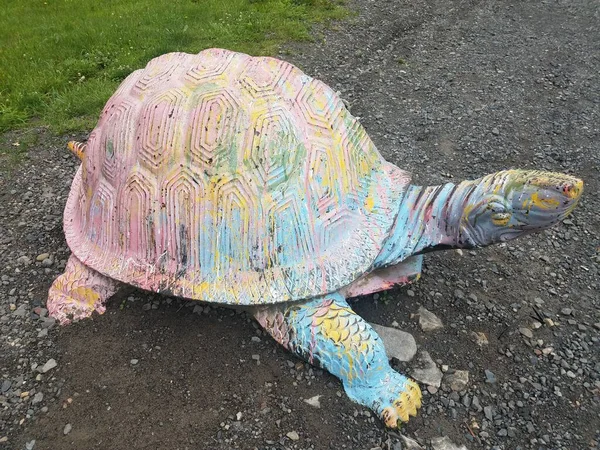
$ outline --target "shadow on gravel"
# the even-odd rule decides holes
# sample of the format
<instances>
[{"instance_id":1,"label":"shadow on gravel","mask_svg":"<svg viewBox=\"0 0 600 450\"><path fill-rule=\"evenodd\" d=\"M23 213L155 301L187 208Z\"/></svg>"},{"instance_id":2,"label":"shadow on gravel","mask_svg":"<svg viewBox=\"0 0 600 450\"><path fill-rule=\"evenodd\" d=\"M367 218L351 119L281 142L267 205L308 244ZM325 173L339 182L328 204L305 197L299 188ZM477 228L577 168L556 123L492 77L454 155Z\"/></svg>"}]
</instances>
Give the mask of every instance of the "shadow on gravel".
<instances>
[{"instance_id":1,"label":"shadow on gravel","mask_svg":"<svg viewBox=\"0 0 600 450\"><path fill-rule=\"evenodd\" d=\"M28 432L28 439L36 439L36 449L176 449L252 448L268 441L279 442L290 431L301 430L306 443L351 432L345 423L331 423L328 414L296 400L311 397L318 391L324 406L352 412L354 405L346 399L336 395L337 385L329 387L321 386L329 377L319 377L319 387L306 386L306 382L294 387L294 378L286 373L292 370L303 380L308 368L275 347L268 337L258 337L256 329L246 315L229 310L213 309L207 314L194 314L187 303L160 306L160 310L144 311L140 306L118 310L119 299L110 302L109 310L105 315L61 329L56 340L62 354L59 365L52 375L65 380L56 404ZM63 427L71 423L71 431L65 436ZM280 376L285 387L282 391L278 386Z\"/></svg>"}]
</instances>

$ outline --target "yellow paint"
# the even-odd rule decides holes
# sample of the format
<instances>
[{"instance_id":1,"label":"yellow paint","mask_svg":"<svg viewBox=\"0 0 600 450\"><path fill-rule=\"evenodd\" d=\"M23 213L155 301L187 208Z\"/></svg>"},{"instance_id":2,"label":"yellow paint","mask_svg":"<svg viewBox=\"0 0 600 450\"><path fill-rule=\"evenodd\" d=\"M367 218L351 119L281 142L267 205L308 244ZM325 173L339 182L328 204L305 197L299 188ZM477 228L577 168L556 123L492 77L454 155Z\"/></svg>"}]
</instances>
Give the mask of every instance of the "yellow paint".
<instances>
[{"instance_id":1,"label":"yellow paint","mask_svg":"<svg viewBox=\"0 0 600 450\"><path fill-rule=\"evenodd\" d=\"M469 217L471 213L471 212L475 207L476 206L472 203L464 206L464 209L462 219L463 222L467 222L469 221Z\"/></svg>"},{"instance_id":2,"label":"yellow paint","mask_svg":"<svg viewBox=\"0 0 600 450\"><path fill-rule=\"evenodd\" d=\"M571 199L575 199L579 197L583 191L584 185L583 181L581 180L577 180L573 187L573 189L569 190L567 194Z\"/></svg>"},{"instance_id":3,"label":"yellow paint","mask_svg":"<svg viewBox=\"0 0 600 450\"><path fill-rule=\"evenodd\" d=\"M345 376L350 382L357 374L354 368L357 353L365 353L369 351L370 344L369 340L363 339L363 334L349 323L348 317L355 315L350 307L340 307L332 304L325 314L314 318L312 326L318 329L320 334L334 343L337 354L339 358L345 358L348 365L348 371Z\"/></svg>"},{"instance_id":4,"label":"yellow paint","mask_svg":"<svg viewBox=\"0 0 600 450\"><path fill-rule=\"evenodd\" d=\"M210 283L206 281L205 281L198 284L194 285L194 290L196 290L201 293L207 292L210 286Z\"/></svg>"},{"instance_id":5,"label":"yellow paint","mask_svg":"<svg viewBox=\"0 0 600 450\"><path fill-rule=\"evenodd\" d=\"M397 422L399 419L404 422L408 422L410 416L416 416L418 408L421 408L421 392L419 387L414 381L409 379L406 384L405 391L401 393L399 397L393 402L393 406L385 408L382 413L382 418L388 427L393 428L397 428Z\"/></svg>"},{"instance_id":6,"label":"yellow paint","mask_svg":"<svg viewBox=\"0 0 600 450\"><path fill-rule=\"evenodd\" d=\"M100 295L91 288L83 287L78 287L71 290L70 295L75 298L82 301L91 307L93 307L100 299Z\"/></svg>"},{"instance_id":7,"label":"yellow paint","mask_svg":"<svg viewBox=\"0 0 600 450\"><path fill-rule=\"evenodd\" d=\"M189 291L193 292L194 299L198 299L204 294L208 292L210 288L210 284L207 280L197 284L182 278L179 278L178 282L182 291Z\"/></svg>"},{"instance_id":8,"label":"yellow paint","mask_svg":"<svg viewBox=\"0 0 600 450\"><path fill-rule=\"evenodd\" d=\"M83 161L84 153L85 152L86 144L77 142L78 141L69 141L67 145L68 149L81 160Z\"/></svg>"},{"instance_id":9,"label":"yellow paint","mask_svg":"<svg viewBox=\"0 0 600 450\"><path fill-rule=\"evenodd\" d=\"M317 109L322 111L325 110L326 106L326 102L324 98L320 96L315 96L317 97L313 97L313 100Z\"/></svg>"},{"instance_id":10,"label":"yellow paint","mask_svg":"<svg viewBox=\"0 0 600 450\"><path fill-rule=\"evenodd\" d=\"M531 204L543 209L554 208L559 207L560 203L557 199L553 198L540 198L539 193L535 191L531 196L530 200ZM524 201L524 206L528 202Z\"/></svg>"},{"instance_id":11,"label":"yellow paint","mask_svg":"<svg viewBox=\"0 0 600 450\"><path fill-rule=\"evenodd\" d=\"M363 177L364 176L369 172L370 168L365 159L362 159L358 162L359 176Z\"/></svg>"},{"instance_id":12,"label":"yellow paint","mask_svg":"<svg viewBox=\"0 0 600 450\"><path fill-rule=\"evenodd\" d=\"M375 201L372 195L369 195L366 200L365 205L368 212L372 212L373 209L375 204Z\"/></svg>"},{"instance_id":13,"label":"yellow paint","mask_svg":"<svg viewBox=\"0 0 600 450\"><path fill-rule=\"evenodd\" d=\"M492 214L492 223L497 226L506 226L510 222L510 218L511 218L510 214L504 213L494 213L496 214Z\"/></svg>"},{"instance_id":14,"label":"yellow paint","mask_svg":"<svg viewBox=\"0 0 600 450\"><path fill-rule=\"evenodd\" d=\"M320 327L320 331L324 336L337 344L341 344L346 352L353 350L366 351L368 347L367 342L361 340L359 334L350 334L351 329L346 328L348 324L339 320L345 315L351 316L355 313L348 307L340 307L334 309L334 311L329 310L326 315L316 318L315 325Z\"/></svg>"}]
</instances>

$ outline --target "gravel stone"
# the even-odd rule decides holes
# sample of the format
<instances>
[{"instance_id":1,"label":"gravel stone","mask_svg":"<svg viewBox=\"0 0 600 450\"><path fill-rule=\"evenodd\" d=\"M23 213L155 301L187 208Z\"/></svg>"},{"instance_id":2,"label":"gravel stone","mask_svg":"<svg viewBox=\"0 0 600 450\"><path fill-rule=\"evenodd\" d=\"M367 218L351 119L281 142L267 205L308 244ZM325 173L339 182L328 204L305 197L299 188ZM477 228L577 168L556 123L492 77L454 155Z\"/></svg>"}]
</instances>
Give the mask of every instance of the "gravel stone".
<instances>
[{"instance_id":1,"label":"gravel stone","mask_svg":"<svg viewBox=\"0 0 600 450\"><path fill-rule=\"evenodd\" d=\"M455 444L446 436L442 437L436 437L431 439L432 450L468 450L464 445L459 446Z\"/></svg>"},{"instance_id":2,"label":"gravel stone","mask_svg":"<svg viewBox=\"0 0 600 450\"><path fill-rule=\"evenodd\" d=\"M286 436L293 441L298 441L300 438L299 434L295 431L291 431L287 433L286 432Z\"/></svg>"},{"instance_id":3,"label":"gravel stone","mask_svg":"<svg viewBox=\"0 0 600 450\"><path fill-rule=\"evenodd\" d=\"M401 435L401 440L403 447L403 449L408 450L424 450L424 447L423 447L415 440L411 438L404 435Z\"/></svg>"},{"instance_id":4,"label":"gravel stone","mask_svg":"<svg viewBox=\"0 0 600 450\"><path fill-rule=\"evenodd\" d=\"M408 333L391 327L387 327L372 323L370 324L381 338L384 344L388 358L395 358L400 361L407 362L411 361L417 352L417 346L414 337Z\"/></svg>"},{"instance_id":5,"label":"gravel stone","mask_svg":"<svg viewBox=\"0 0 600 450\"><path fill-rule=\"evenodd\" d=\"M304 402L316 408L320 408L321 407L319 399L320 399L321 395L317 395L305 400L304 401Z\"/></svg>"},{"instance_id":6,"label":"gravel stone","mask_svg":"<svg viewBox=\"0 0 600 450\"><path fill-rule=\"evenodd\" d=\"M493 419L493 407L488 405L483 408L485 417L490 421L494 420Z\"/></svg>"},{"instance_id":7,"label":"gravel stone","mask_svg":"<svg viewBox=\"0 0 600 450\"><path fill-rule=\"evenodd\" d=\"M51 267L53 264L53 260L51 258L47 258L43 260L41 264L43 268L44 267Z\"/></svg>"},{"instance_id":8,"label":"gravel stone","mask_svg":"<svg viewBox=\"0 0 600 450\"><path fill-rule=\"evenodd\" d=\"M496 383L497 380L495 375L492 371L485 369L486 382L492 384Z\"/></svg>"},{"instance_id":9,"label":"gravel stone","mask_svg":"<svg viewBox=\"0 0 600 450\"><path fill-rule=\"evenodd\" d=\"M419 324L422 330L426 332L437 330L443 328L443 324L441 320L433 313L422 307L420 307L418 311L419 317Z\"/></svg>"},{"instance_id":10,"label":"gravel stone","mask_svg":"<svg viewBox=\"0 0 600 450\"><path fill-rule=\"evenodd\" d=\"M470 334L477 345L481 347L489 345L489 342L487 337L485 333L481 332L471 332Z\"/></svg>"},{"instance_id":11,"label":"gravel stone","mask_svg":"<svg viewBox=\"0 0 600 450\"><path fill-rule=\"evenodd\" d=\"M443 374L431 357L427 351L422 350L418 353L417 357L413 362L413 368L410 375L416 380L433 387L438 388L440 387Z\"/></svg>"},{"instance_id":12,"label":"gravel stone","mask_svg":"<svg viewBox=\"0 0 600 450\"><path fill-rule=\"evenodd\" d=\"M34 396L31 401L31 404L34 405L39 403L43 400L44 396L44 394L40 392L37 392Z\"/></svg>"},{"instance_id":13,"label":"gravel stone","mask_svg":"<svg viewBox=\"0 0 600 450\"><path fill-rule=\"evenodd\" d=\"M28 256L24 255L22 256L21 256L16 260L17 264L23 265L27 266L31 264L32 261L31 260Z\"/></svg>"},{"instance_id":14,"label":"gravel stone","mask_svg":"<svg viewBox=\"0 0 600 450\"><path fill-rule=\"evenodd\" d=\"M465 389L468 384L469 380L469 372L462 370L458 370L453 373L445 375L443 381L445 385L454 391L461 391Z\"/></svg>"},{"instance_id":15,"label":"gravel stone","mask_svg":"<svg viewBox=\"0 0 600 450\"><path fill-rule=\"evenodd\" d=\"M42 367L41 370L40 368L41 373L46 373L51 370L58 366L57 362L53 359L49 359Z\"/></svg>"},{"instance_id":16,"label":"gravel stone","mask_svg":"<svg viewBox=\"0 0 600 450\"><path fill-rule=\"evenodd\" d=\"M7 379L3 380L1 385L0 388L0 392L4 393L8 391L10 388L12 384L10 380L5 380Z\"/></svg>"},{"instance_id":17,"label":"gravel stone","mask_svg":"<svg viewBox=\"0 0 600 450\"><path fill-rule=\"evenodd\" d=\"M519 327L519 332L524 336L531 339L532 337L533 339L533 333L530 329L525 327L521 327L520 329Z\"/></svg>"}]
</instances>

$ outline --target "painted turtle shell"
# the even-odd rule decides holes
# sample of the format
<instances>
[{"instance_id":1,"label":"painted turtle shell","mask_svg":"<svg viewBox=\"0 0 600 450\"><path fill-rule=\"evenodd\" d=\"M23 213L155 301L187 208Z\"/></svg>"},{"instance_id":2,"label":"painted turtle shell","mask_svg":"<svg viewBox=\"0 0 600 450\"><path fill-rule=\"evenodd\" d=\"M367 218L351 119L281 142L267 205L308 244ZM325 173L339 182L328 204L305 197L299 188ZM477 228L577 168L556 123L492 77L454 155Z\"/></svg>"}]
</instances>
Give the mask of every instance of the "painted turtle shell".
<instances>
[{"instance_id":1,"label":"painted turtle shell","mask_svg":"<svg viewBox=\"0 0 600 450\"><path fill-rule=\"evenodd\" d=\"M368 272L390 231L410 175L384 160L356 118L352 116L334 90L290 64L274 58L250 56L221 49L209 49L196 55L177 53L162 55L127 77L107 103L87 143L81 166L74 179L65 213L65 232L70 249L84 264L109 277L149 290L193 299L237 305L255 305L303 299L338 290Z\"/></svg>"}]
</instances>

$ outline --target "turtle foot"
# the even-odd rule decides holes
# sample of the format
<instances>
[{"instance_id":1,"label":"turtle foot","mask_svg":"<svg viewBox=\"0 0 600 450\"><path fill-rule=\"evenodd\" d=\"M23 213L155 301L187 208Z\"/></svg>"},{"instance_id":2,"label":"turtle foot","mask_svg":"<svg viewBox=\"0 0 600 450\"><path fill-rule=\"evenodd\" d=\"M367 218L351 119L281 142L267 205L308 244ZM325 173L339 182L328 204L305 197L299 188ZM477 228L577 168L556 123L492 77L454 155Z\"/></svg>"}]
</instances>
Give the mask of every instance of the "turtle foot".
<instances>
[{"instance_id":1,"label":"turtle foot","mask_svg":"<svg viewBox=\"0 0 600 450\"><path fill-rule=\"evenodd\" d=\"M358 386L346 387L346 391L349 397L355 401L369 407L377 413L386 426L393 429L398 428L401 422L408 422L410 416L417 416L417 411L421 406L421 392L419 387L416 382L396 372L391 371L381 379L376 384L368 386Z\"/></svg>"},{"instance_id":2,"label":"turtle foot","mask_svg":"<svg viewBox=\"0 0 600 450\"><path fill-rule=\"evenodd\" d=\"M118 287L117 282L89 268L80 262L73 254L69 260L65 269L65 273L58 277L51 286L48 297L47 308L50 316L54 318L63 326L74 320L80 320L90 317L95 311L102 315L106 309L104 305L107 299L115 293Z\"/></svg>"},{"instance_id":3,"label":"turtle foot","mask_svg":"<svg viewBox=\"0 0 600 450\"><path fill-rule=\"evenodd\" d=\"M88 297L73 297L63 294L53 286L50 290L47 304L47 308L50 316L54 318L62 325L66 325L74 321L82 320L91 316L95 311L102 315L107 308L99 301L99 297L92 292L88 293Z\"/></svg>"}]
</instances>

